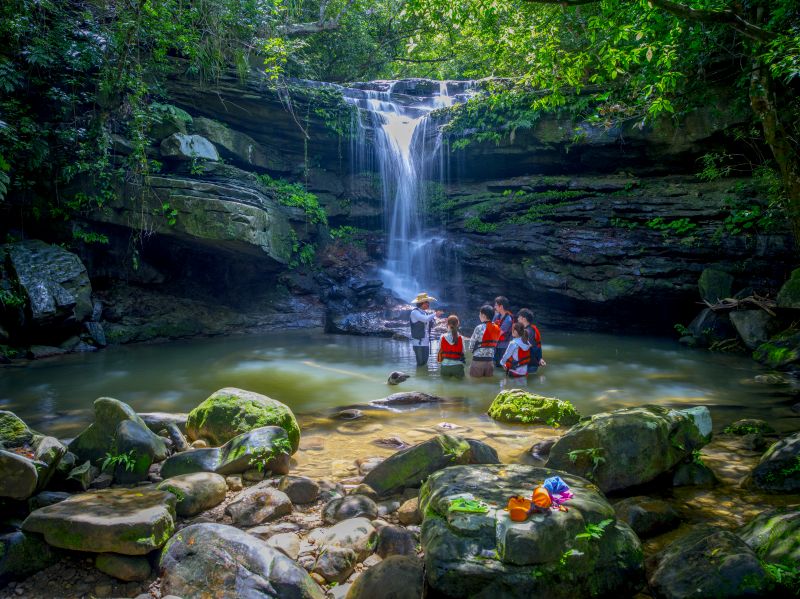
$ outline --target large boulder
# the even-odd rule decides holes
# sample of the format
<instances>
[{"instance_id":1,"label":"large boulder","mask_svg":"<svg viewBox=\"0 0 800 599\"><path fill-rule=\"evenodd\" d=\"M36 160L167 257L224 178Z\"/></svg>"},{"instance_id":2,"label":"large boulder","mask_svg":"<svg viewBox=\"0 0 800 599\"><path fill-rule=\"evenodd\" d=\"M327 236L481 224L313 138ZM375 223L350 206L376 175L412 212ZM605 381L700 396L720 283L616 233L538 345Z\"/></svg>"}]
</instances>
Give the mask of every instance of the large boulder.
<instances>
[{"instance_id":1,"label":"large boulder","mask_svg":"<svg viewBox=\"0 0 800 599\"><path fill-rule=\"evenodd\" d=\"M372 499L359 493L340 498L335 498L325 505L322 514L323 521L328 524L334 524L343 520L359 517L365 517L371 519L378 517L378 507Z\"/></svg>"},{"instance_id":2,"label":"large boulder","mask_svg":"<svg viewBox=\"0 0 800 599\"><path fill-rule=\"evenodd\" d=\"M788 329L771 338L769 341L758 346L753 353L753 358L771 368L778 369L785 369L796 368L800 360L800 331L793 329Z\"/></svg>"},{"instance_id":3,"label":"large boulder","mask_svg":"<svg viewBox=\"0 0 800 599\"><path fill-rule=\"evenodd\" d=\"M21 500L27 499L35 493L38 479L36 468L32 460L16 453L0 449L0 478L3 482L0 492L0 497L8 497L12 499Z\"/></svg>"},{"instance_id":4,"label":"large boulder","mask_svg":"<svg viewBox=\"0 0 800 599\"><path fill-rule=\"evenodd\" d=\"M38 434L28 428L26 424L13 413L8 411L0 411L0 479L3 483L0 487L0 496L20 500L25 500L35 493L44 489L57 469L62 458L68 449L55 438Z\"/></svg>"},{"instance_id":5,"label":"large boulder","mask_svg":"<svg viewBox=\"0 0 800 599\"><path fill-rule=\"evenodd\" d=\"M112 451L112 456L128 456L123 462L117 462L114 467L113 477L116 482L122 484L132 484L148 479L149 470L163 441L161 437L155 439L153 433L142 423L132 420L123 420L117 426Z\"/></svg>"},{"instance_id":6,"label":"large boulder","mask_svg":"<svg viewBox=\"0 0 800 599\"><path fill-rule=\"evenodd\" d=\"M458 437L442 434L396 453L379 464L365 476L363 482L373 488L381 498L401 491L406 488L418 488L432 473L449 466L469 463L471 458L471 448L467 441Z\"/></svg>"},{"instance_id":7,"label":"large boulder","mask_svg":"<svg viewBox=\"0 0 800 599\"><path fill-rule=\"evenodd\" d=\"M550 398L528 392L521 389L508 389L500 392L493 401L488 410L488 415L497 421L528 424L545 424L553 426L568 425L573 425L580 419L580 415L570 402L554 398Z\"/></svg>"},{"instance_id":8,"label":"large boulder","mask_svg":"<svg viewBox=\"0 0 800 599\"><path fill-rule=\"evenodd\" d=\"M792 271L790 278L784 283L779 292L776 299L778 307L790 309L800 309L800 268Z\"/></svg>"},{"instance_id":9,"label":"large boulder","mask_svg":"<svg viewBox=\"0 0 800 599\"><path fill-rule=\"evenodd\" d=\"M593 415L573 427L553 445L546 466L590 478L605 492L619 490L649 482L672 469L710 441L710 419L705 408L686 411L674 410L658 406L642 406Z\"/></svg>"},{"instance_id":10,"label":"large boulder","mask_svg":"<svg viewBox=\"0 0 800 599\"><path fill-rule=\"evenodd\" d=\"M728 314L715 311L709 308L705 308L692 321L687 328L694 339L696 345L703 347L709 346L715 342L736 338L737 332L730 319Z\"/></svg>"},{"instance_id":11,"label":"large boulder","mask_svg":"<svg viewBox=\"0 0 800 599\"><path fill-rule=\"evenodd\" d=\"M11 581L26 578L58 561L59 557L40 537L20 531L14 531L0 535L0 587Z\"/></svg>"},{"instance_id":12,"label":"large boulder","mask_svg":"<svg viewBox=\"0 0 800 599\"><path fill-rule=\"evenodd\" d=\"M167 459L161 466L161 477L166 478L196 472L213 472L224 475L243 473L249 469L258 468L278 474L286 474L288 470L288 455L289 443L286 431L275 425L258 428L237 436L218 448L207 448L195 449L176 454Z\"/></svg>"},{"instance_id":13,"label":"large boulder","mask_svg":"<svg viewBox=\"0 0 800 599\"><path fill-rule=\"evenodd\" d=\"M199 472L180 475L164 480L157 485L157 489L169 492L177 497L176 510L177 515L185 517L192 516L218 505L225 499L228 488L225 478L221 475L208 472Z\"/></svg>"},{"instance_id":14,"label":"large boulder","mask_svg":"<svg viewBox=\"0 0 800 599\"><path fill-rule=\"evenodd\" d=\"M208 440L212 445L222 445L236 436L260 427L279 426L286 431L293 453L298 450L300 435L299 426L293 413L286 405L269 397L250 391L229 387L217 391L189 413L186 428L189 438L193 440L202 439Z\"/></svg>"},{"instance_id":15,"label":"large boulder","mask_svg":"<svg viewBox=\"0 0 800 599\"><path fill-rule=\"evenodd\" d=\"M140 426L136 427L137 439L142 439L146 446L148 455L152 455L154 461L162 461L167 457L168 452L163 439L148 429L146 425L131 407L125 403L115 399L106 397L96 399L93 405L95 416L95 421L69 444L69 450L77 456L82 461L88 460L96 464L101 462L109 453L113 455L117 452L116 439L120 424L126 421L132 421Z\"/></svg>"},{"instance_id":16,"label":"large boulder","mask_svg":"<svg viewBox=\"0 0 800 599\"><path fill-rule=\"evenodd\" d=\"M30 319L26 324L37 330L66 328L73 332L77 332L79 325L92 314L91 286L86 269L78 256L56 245L51 245L39 240L28 240L3 245L0 254L0 266L5 261L17 282L29 309Z\"/></svg>"},{"instance_id":17,"label":"large boulder","mask_svg":"<svg viewBox=\"0 0 800 599\"><path fill-rule=\"evenodd\" d=\"M623 500L615 504L614 508L618 518L628 524L639 537L643 539L657 535L676 528L680 525L680 518L677 512L670 504L665 501L643 496L635 496Z\"/></svg>"},{"instance_id":18,"label":"large boulder","mask_svg":"<svg viewBox=\"0 0 800 599\"><path fill-rule=\"evenodd\" d=\"M173 533L175 525L175 496L171 493L154 489L136 488L132 489L114 488L75 495L68 499L32 512L25 520L22 527L24 531L42 534L49 545L70 550L101 553L108 552L129 555L143 555L161 547Z\"/></svg>"},{"instance_id":19,"label":"large boulder","mask_svg":"<svg viewBox=\"0 0 800 599\"><path fill-rule=\"evenodd\" d=\"M201 159L211 161L218 161L220 157L215 147L209 140L202 136L198 135L189 135L182 133L174 133L161 141L160 148L163 157L170 158L177 160L188 161Z\"/></svg>"},{"instance_id":20,"label":"large boulder","mask_svg":"<svg viewBox=\"0 0 800 599\"><path fill-rule=\"evenodd\" d=\"M345 599L374 599L379 597L383 599L422 599L424 588L424 571L422 561L415 556L408 556L394 555L387 558L358 577L348 591Z\"/></svg>"},{"instance_id":21,"label":"large boulder","mask_svg":"<svg viewBox=\"0 0 800 599\"><path fill-rule=\"evenodd\" d=\"M759 489L770 492L783 493L795 493L800 492L800 431L775 443L764 453L751 475L752 483Z\"/></svg>"},{"instance_id":22,"label":"large boulder","mask_svg":"<svg viewBox=\"0 0 800 599\"><path fill-rule=\"evenodd\" d=\"M211 596L217 599L324 599L325 594L307 572L279 551L270 547L263 541L236 528L220 524L203 523L189 526L169 540L162 554L160 562L161 584L161 596L173 595L186 599L204 599Z\"/></svg>"},{"instance_id":23,"label":"large boulder","mask_svg":"<svg viewBox=\"0 0 800 599\"><path fill-rule=\"evenodd\" d=\"M194 132L203 136L213 143L222 157L227 160L237 164L244 168L256 167L269 170L273 164L269 158L266 150L257 142L249 136L229 127L222 122L202 117L194 118L193 128Z\"/></svg>"},{"instance_id":24,"label":"large boulder","mask_svg":"<svg viewBox=\"0 0 800 599\"><path fill-rule=\"evenodd\" d=\"M650 590L656 599L682 599L711 597L718 598L765 597L770 585L770 578L756 555L744 541L731 532L710 527L700 527L681 538L659 553L648 559L647 566Z\"/></svg>"},{"instance_id":25,"label":"large boulder","mask_svg":"<svg viewBox=\"0 0 800 599\"><path fill-rule=\"evenodd\" d=\"M782 564L789 567L796 567L800 562L800 509L795 508L780 508L760 514L743 527L737 533L757 555L762 561Z\"/></svg>"},{"instance_id":26,"label":"large boulder","mask_svg":"<svg viewBox=\"0 0 800 599\"><path fill-rule=\"evenodd\" d=\"M701 298L708 303L715 304L723 299L731 297L734 277L728 273L720 269L711 267L703 270L698 281L698 286Z\"/></svg>"},{"instance_id":27,"label":"large boulder","mask_svg":"<svg viewBox=\"0 0 800 599\"><path fill-rule=\"evenodd\" d=\"M351 575L356 565L372 554L377 543L377 533L372 523L366 518L352 518L338 523L327 531L318 543L317 559L312 570L330 582L342 583Z\"/></svg>"},{"instance_id":28,"label":"large boulder","mask_svg":"<svg viewBox=\"0 0 800 599\"><path fill-rule=\"evenodd\" d=\"M511 599L541 596L555 599L596 596L632 596L643 586L644 578L642 549L638 538L626 524L615 519L614 510L597 488L588 481L565 473L537 467L518 465L487 465L483 466L455 466L432 474L420 491L420 509L423 514L422 537L428 584L436 591L447 597L501 597ZM567 503L568 511L548 511L534 514L526 522L513 522L503 508L510 497L517 495L530 496L533 484L554 475L560 475L576 496ZM487 504L488 512L482 514L453 511L449 509L452 500L468 494Z\"/></svg>"},{"instance_id":29,"label":"large boulder","mask_svg":"<svg viewBox=\"0 0 800 599\"><path fill-rule=\"evenodd\" d=\"M752 350L764 343L776 332L777 319L763 310L742 310L738 311L732 311L729 316L732 323L747 348Z\"/></svg>"}]
</instances>

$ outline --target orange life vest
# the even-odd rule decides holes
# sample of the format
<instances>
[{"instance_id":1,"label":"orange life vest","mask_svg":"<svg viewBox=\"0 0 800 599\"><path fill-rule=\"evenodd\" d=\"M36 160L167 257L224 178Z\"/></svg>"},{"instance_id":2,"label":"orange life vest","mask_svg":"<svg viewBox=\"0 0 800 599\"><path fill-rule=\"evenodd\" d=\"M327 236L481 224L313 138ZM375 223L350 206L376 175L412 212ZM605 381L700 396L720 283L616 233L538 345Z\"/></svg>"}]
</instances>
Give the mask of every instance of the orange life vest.
<instances>
[{"instance_id":1,"label":"orange life vest","mask_svg":"<svg viewBox=\"0 0 800 599\"><path fill-rule=\"evenodd\" d=\"M479 347L496 348L499 340L501 339L502 334L500 328L492 322L487 322Z\"/></svg>"},{"instance_id":2,"label":"orange life vest","mask_svg":"<svg viewBox=\"0 0 800 599\"><path fill-rule=\"evenodd\" d=\"M505 364L507 369L515 369L523 365L529 365L531 358L530 350L524 350L517 346L517 354L518 358L514 361L513 357L508 359Z\"/></svg>"},{"instance_id":3,"label":"orange life vest","mask_svg":"<svg viewBox=\"0 0 800 599\"><path fill-rule=\"evenodd\" d=\"M463 339L459 334L456 344L450 344L446 336L442 336L440 343L440 348L438 357L440 362L444 359L448 359L464 361L465 360L463 346Z\"/></svg>"},{"instance_id":4,"label":"orange life vest","mask_svg":"<svg viewBox=\"0 0 800 599\"><path fill-rule=\"evenodd\" d=\"M503 316L499 316L492 322L500 328L500 335L499 340L500 342L507 341L508 339L505 334L500 327L507 317L511 321L512 325L514 321L513 314L509 311ZM509 331L509 337L510 335L510 329Z\"/></svg>"},{"instance_id":5,"label":"orange life vest","mask_svg":"<svg viewBox=\"0 0 800 599\"><path fill-rule=\"evenodd\" d=\"M529 337L529 343L535 343L536 347L541 348L541 335L539 329L535 325L531 325L528 327Z\"/></svg>"}]
</instances>

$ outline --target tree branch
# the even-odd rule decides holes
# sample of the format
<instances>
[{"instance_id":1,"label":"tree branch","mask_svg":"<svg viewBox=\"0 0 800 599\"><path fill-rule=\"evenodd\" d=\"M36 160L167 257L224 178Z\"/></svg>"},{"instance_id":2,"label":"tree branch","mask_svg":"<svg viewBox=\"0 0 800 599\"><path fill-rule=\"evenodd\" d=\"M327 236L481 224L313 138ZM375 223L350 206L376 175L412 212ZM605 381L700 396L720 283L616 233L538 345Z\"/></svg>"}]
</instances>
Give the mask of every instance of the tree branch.
<instances>
[{"instance_id":1,"label":"tree branch","mask_svg":"<svg viewBox=\"0 0 800 599\"><path fill-rule=\"evenodd\" d=\"M768 42L778 38L777 34L762 28L746 20L731 10L724 10L718 11L699 9L695 9L671 0L649 0L650 4L674 15L685 19L705 23L727 25L750 39L761 42ZM532 3L568 6L578 6L595 3L602 0L525 0Z\"/></svg>"},{"instance_id":2,"label":"tree branch","mask_svg":"<svg viewBox=\"0 0 800 599\"><path fill-rule=\"evenodd\" d=\"M287 37L297 37L311 35L322 32L335 30L339 29L341 20L348 8L353 4L354 0L349 0L335 17L328 19L324 17L328 5L328 1L322 2L320 6L319 18L318 22L300 23L281 26L277 28L278 33Z\"/></svg>"}]
</instances>

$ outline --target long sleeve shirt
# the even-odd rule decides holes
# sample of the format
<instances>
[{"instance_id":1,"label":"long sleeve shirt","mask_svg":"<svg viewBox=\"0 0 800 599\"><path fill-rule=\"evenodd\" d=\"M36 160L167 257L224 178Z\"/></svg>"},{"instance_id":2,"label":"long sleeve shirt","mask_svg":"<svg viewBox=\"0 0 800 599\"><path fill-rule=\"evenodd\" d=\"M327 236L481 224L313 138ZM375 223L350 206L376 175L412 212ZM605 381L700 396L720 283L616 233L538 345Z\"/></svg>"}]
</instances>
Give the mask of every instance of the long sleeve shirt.
<instances>
[{"instance_id":1,"label":"long sleeve shirt","mask_svg":"<svg viewBox=\"0 0 800 599\"><path fill-rule=\"evenodd\" d=\"M513 317L509 312L502 316L496 312L493 318L493 322L499 326L503 335L503 340L498 342L497 348L505 348L510 342L512 338L511 332L513 325Z\"/></svg>"},{"instance_id":2,"label":"long sleeve shirt","mask_svg":"<svg viewBox=\"0 0 800 599\"><path fill-rule=\"evenodd\" d=\"M518 338L511 339L511 341L505 351L500 363L504 365L510 359L514 361L519 360L519 350L528 351L531 349L531 345ZM508 369L509 373L518 376L526 376L528 372L528 364L524 364Z\"/></svg>"},{"instance_id":3,"label":"long sleeve shirt","mask_svg":"<svg viewBox=\"0 0 800 599\"><path fill-rule=\"evenodd\" d=\"M486 323L482 323L475 327L475 328L469 342L469 349L473 354L473 358L494 359L494 348L490 347L480 347L480 343L483 337L486 327Z\"/></svg>"}]
</instances>

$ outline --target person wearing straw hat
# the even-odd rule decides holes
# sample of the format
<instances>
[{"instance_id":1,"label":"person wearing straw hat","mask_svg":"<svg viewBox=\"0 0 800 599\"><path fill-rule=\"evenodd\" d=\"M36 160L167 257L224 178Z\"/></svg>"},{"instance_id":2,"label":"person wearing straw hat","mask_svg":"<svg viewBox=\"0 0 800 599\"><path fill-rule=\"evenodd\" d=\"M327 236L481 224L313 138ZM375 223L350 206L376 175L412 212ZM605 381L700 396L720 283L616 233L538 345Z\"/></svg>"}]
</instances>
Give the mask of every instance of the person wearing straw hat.
<instances>
[{"instance_id":1,"label":"person wearing straw hat","mask_svg":"<svg viewBox=\"0 0 800 599\"><path fill-rule=\"evenodd\" d=\"M431 331L437 317L442 315L442 310L429 311L431 301L436 301L436 298L430 296L425 292L420 292L412 302L416 307L410 312L411 338L412 345L415 355L418 368L427 364L430 354Z\"/></svg>"}]
</instances>

